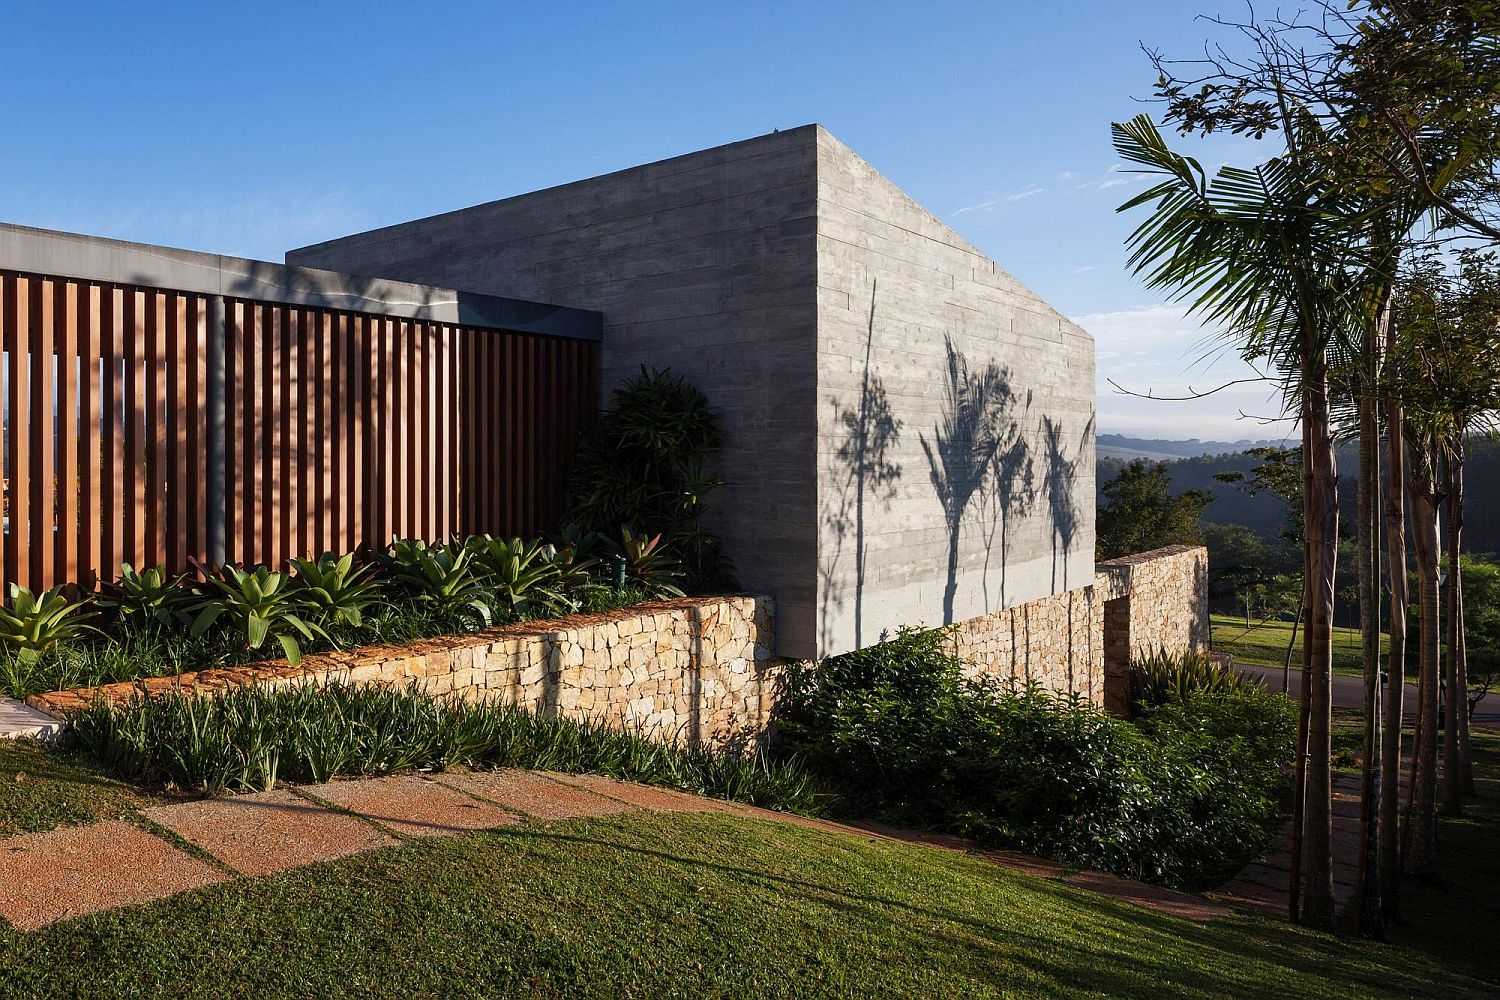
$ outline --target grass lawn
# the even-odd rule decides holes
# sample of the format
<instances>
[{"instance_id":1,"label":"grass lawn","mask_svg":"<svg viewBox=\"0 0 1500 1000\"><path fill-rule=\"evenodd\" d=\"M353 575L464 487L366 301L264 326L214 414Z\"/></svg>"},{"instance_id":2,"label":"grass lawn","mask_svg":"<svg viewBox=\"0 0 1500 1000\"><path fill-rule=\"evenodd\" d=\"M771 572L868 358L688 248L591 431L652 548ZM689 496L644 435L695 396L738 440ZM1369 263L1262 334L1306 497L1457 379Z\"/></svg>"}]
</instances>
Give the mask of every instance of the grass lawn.
<instances>
[{"instance_id":1,"label":"grass lawn","mask_svg":"<svg viewBox=\"0 0 1500 1000\"><path fill-rule=\"evenodd\" d=\"M409 844L268 878L234 881L142 907L89 916L26 935L0 927L0 997L74 996L724 996L1186 996L1494 996L1500 973L1486 958L1496 920L1492 889L1500 875L1494 776L1500 745L1483 760L1487 798L1468 821L1444 821L1444 846L1466 866L1448 898L1429 885L1409 894L1412 930L1393 946L1341 939L1246 915L1199 925L950 853L726 816L656 814L509 828L489 833ZM34 770L49 761L55 796L34 787L21 802L27 828L133 810L142 800L64 757L27 748L7 751L7 765L32 752Z\"/></svg>"},{"instance_id":2,"label":"grass lawn","mask_svg":"<svg viewBox=\"0 0 1500 1000\"><path fill-rule=\"evenodd\" d=\"M75 755L47 748L35 741L0 739L0 837L50 829L57 826L97 822L108 819L136 817L141 809L160 801L132 786L108 777Z\"/></svg>"},{"instance_id":3,"label":"grass lawn","mask_svg":"<svg viewBox=\"0 0 1500 1000\"><path fill-rule=\"evenodd\" d=\"M1281 621L1255 622L1247 628L1243 617L1215 614L1211 618L1211 646L1215 651L1230 653L1239 662L1258 664L1280 668L1284 665L1287 648L1292 639L1293 623ZM1358 630L1345 627L1334 627L1333 632L1334 672L1358 676L1362 675L1360 638ZM1302 633L1299 628L1297 635L1298 648L1293 652L1293 670L1300 666L1300 645ZM1386 648L1386 638L1382 636L1382 656Z\"/></svg>"}]
</instances>

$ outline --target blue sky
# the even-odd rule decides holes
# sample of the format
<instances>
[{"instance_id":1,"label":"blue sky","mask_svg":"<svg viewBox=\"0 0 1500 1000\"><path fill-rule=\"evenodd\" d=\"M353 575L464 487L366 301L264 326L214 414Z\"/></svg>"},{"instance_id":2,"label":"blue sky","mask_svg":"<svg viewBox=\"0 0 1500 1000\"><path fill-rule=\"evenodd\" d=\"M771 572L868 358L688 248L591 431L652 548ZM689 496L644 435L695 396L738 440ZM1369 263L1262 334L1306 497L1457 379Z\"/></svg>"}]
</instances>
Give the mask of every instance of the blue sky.
<instances>
[{"instance_id":1,"label":"blue sky","mask_svg":"<svg viewBox=\"0 0 1500 1000\"><path fill-rule=\"evenodd\" d=\"M1113 211L1139 184L1120 170L1109 144L1109 122L1139 113L1153 78L1139 42L1189 56L1215 31L1195 14L1242 9L1238 2L884 3L584 3L54 4L8 3L0 51L6 153L0 160L0 220L275 260L293 246L543 187L811 121L822 123L922 203L1099 339L1100 430L1167 437L1261 438L1284 432L1237 418L1237 411L1271 412L1264 387L1246 387L1192 403L1151 402L1115 395L1103 379L1169 394L1240 375L1237 361L1204 362L1204 331L1127 276L1121 242L1131 224ZM1207 165L1268 155L1249 142L1225 140L1195 147Z\"/></svg>"}]
</instances>

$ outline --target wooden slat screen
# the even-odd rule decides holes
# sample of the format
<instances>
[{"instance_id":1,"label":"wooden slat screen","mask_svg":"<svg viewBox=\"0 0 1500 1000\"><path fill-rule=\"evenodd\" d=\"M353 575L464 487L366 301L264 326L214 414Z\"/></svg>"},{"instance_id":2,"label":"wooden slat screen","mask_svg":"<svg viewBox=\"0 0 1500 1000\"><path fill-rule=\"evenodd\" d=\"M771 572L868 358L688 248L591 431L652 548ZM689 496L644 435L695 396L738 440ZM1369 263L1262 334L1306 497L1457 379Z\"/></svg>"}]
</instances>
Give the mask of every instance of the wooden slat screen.
<instances>
[{"instance_id":1,"label":"wooden slat screen","mask_svg":"<svg viewBox=\"0 0 1500 1000\"><path fill-rule=\"evenodd\" d=\"M534 535L556 526L566 470L580 428L594 416L599 345L588 341L226 297L223 332L210 329L211 302L201 295L0 270L0 421L3 425L4 529L0 533L0 585L18 582L36 590L66 582L90 588L117 575L121 562L181 571L210 558L209 481L223 479L226 562L280 566L289 558L384 544L394 536L436 540L476 533ZM222 469L209 467L209 338L223 336L225 425Z\"/></svg>"}]
</instances>

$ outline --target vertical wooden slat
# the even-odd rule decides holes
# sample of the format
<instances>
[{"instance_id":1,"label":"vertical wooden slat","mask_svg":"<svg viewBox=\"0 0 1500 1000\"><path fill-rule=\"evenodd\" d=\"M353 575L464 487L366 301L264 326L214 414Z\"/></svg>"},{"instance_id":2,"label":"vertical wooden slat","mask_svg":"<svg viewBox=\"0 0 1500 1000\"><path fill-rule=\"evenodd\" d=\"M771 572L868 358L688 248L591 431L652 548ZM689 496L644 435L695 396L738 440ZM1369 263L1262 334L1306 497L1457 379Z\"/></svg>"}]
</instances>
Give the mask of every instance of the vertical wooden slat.
<instances>
[{"instance_id":1,"label":"vertical wooden slat","mask_svg":"<svg viewBox=\"0 0 1500 1000\"><path fill-rule=\"evenodd\" d=\"M244 542L244 529L240 519L245 509L246 498L244 468L246 448L243 411L245 397L244 354L244 313L242 303L227 297L224 301L224 411L225 543L224 560L231 563L239 562ZM217 335L212 330L205 330L207 336ZM205 460L204 473L208 472Z\"/></svg>"},{"instance_id":2,"label":"vertical wooden slat","mask_svg":"<svg viewBox=\"0 0 1500 1000\"><path fill-rule=\"evenodd\" d=\"M57 440L58 466L58 521L55 533L57 572L60 582L74 584L80 581L78 558L78 445L79 378L78 363L79 323L81 288L76 281L58 283L58 307L61 323L58 357Z\"/></svg>"},{"instance_id":3,"label":"vertical wooden slat","mask_svg":"<svg viewBox=\"0 0 1500 1000\"><path fill-rule=\"evenodd\" d=\"M384 410L388 392L388 370L386 354L386 320L373 316L368 322L366 355L369 372L365 422L368 450L365 470L367 499L365 513L368 523L367 537L378 550L389 543L391 535L386 503L386 482L388 465L385 442L386 423Z\"/></svg>"},{"instance_id":4,"label":"vertical wooden slat","mask_svg":"<svg viewBox=\"0 0 1500 1000\"><path fill-rule=\"evenodd\" d=\"M387 541L394 536L406 537L404 527L399 518L399 433L401 421L400 398L399 344L396 322L385 318L382 322L382 407L380 419L382 446L382 468L381 472L383 541Z\"/></svg>"},{"instance_id":5,"label":"vertical wooden slat","mask_svg":"<svg viewBox=\"0 0 1500 1000\"><path fill-rule=\"evenodd\" d=\"M476 495L475 454L480 435L478 424L478 402L481 395L474 387L478 378L477 338L465 329L461 342L460 369L462 375L461 394L458 401L463 437L459 475L460 481L460 531L466 535L476 533Z\"/></svg>"},{"instance_id":6,"label":"vertical wooden slat","mask_svg":"<svg viewBox=\"0 0 1500 1000\"><path fill-rule=\"evenodd\" d=\"M391 387L391 416L392 450L390 487L392 492L393 518L396 532L402 537L414 536L408 517L409 511L407 500L410 471L408 461L408 441L410 430L410 415L408 384L409 368L406 351L410 340L408 327L404 321L398 319L392 324L393 338L391 345L392 369L388 381Z\"/></svg>"},{"instance_id":7,"label":"vertical wooden slat","mask_svg":"<svg viewBox=\"0 0 1500 1000\"><path fill-rule=\"evenodd\" d=\"M434 465L438 472L435 482L435 529L439 538L446 540L453 534L450 518L451 510L452 470L450 463L452 431L449 374L449 351L451 347L451 327L441 326L436 329L434 344L434 366L436 419L439 429L438 438L434 447Z\"/></svg>"},{"instance_id":8,"label":"vertical wooden slat","mask_svg":"<svg viewBox=\"0 0 1500 1000\"><path fill-rule=\"evenodd\" d=\"M428 443L431 429L427 416L427 323L420 321L411 324L409 328L411 339L408 349L409 374L408 379L409 405L411 416L408 440L408 509L414 535L427 539L432 539L430 527L426 522L426 496L430 489L430 476Z\"/></svg>"},{"instance_id":9,"label":"vertical wooden slat","mask_svg":"<svg viewBox=\"0 0 1500 1000\"><path fill-rule=\"evenodd\" d=\"M318 398L318 441L324 442L320 467L323 471L323 485L318 489L323 503L323 535L315 552L326 549L336 554L345 552L344 539L343 505L338 498L340 443L343 435L339 431L339 413L344 412L339 404L339 382L333 375L339 367L339 347L344 341L344 325L348 318L345 314L323 313L323 336L318 337L318 383L323 391Z\"/></svg>"},{"instance_id":10,"label":"vertical wooden slat","mask_svg":"<svg viewBox=\"0 0 1500 1000\"><path fill-rule=\"evenodd\" d=\"M104 573L111 577L117 575L124 558L124 479L121 411L124 407L123 371L121 365L126 317L125 294L118 286L106 286L101 293L101 368L102 384L100 440L101 564Z\"/></svg>"},{"instance_id":11,"label":"vertical wooden slat","mask_svg":"<svg viewBox=\"0 0 1500 1000\"><path fill-rule=\"evenodd\" d=\"M30 350L29 323L29 279L8 275L3 276L5 345L8 353L6 430L6 503L8 518L7 542L3 555L4 576L7 588L14 583L21 583L27 567L27 541L29 534L29 466L27 442L24 427L29 412L28 361Z\"/></svg>"},{"instance_id":12,"label":"vertical wooden slat","mask_svg":"<svg viewBox=\"0 0 1500 1000\"><path fill-rule=\"evenodd\" d=\"M236 437L239 441L240 477L235 490L240 503L240 561L245 562L257 555L263 533L260 521L264 508L261 486L261 462L266 454L261 423L264 387L269 379L263 378L266 367L266 344L261 333L261 313L255 303L235 303L234 308L240 351L239 397L242 416Z\"/></svg>"},{"instance_id":13,"label":"vertical wooden slat","mask_svg":"<svg viewBox=\"0 0 1500 1000\"><path fill-rule=\"evenodd\" d=\"M460 370L461 348L464 335L462 327L454 326L449 329L447 344L448 418L450 431L448 439L448 461L449 475L447 495L449 533L455 535L462 533L461 513L463 480L460 473L461 469L462 439L460 393Z\"/></svg>"},{"instance_id":14,"label":"vertical wooden slat","mask_svg":"<svg viewBox=\"0 0 1500 1000\"><path fill-rule=\"evenodd\" d=\"M164 476L166 485L164 499L166 504L163 520L165 535L165 556L167 564L174 573L186 570L188 549L186 447L186 339L189 319L188 308L190 295L178 294L170 297L166 347L165 387L166 391Z\"/></svg>"},{"instance_id":15,"label":"vertical wooden slat","mask_svg":"<svg viewBox=\"0 0 1500 1000\"><path fill-rule=\"evenodd\" d=\"M367 500L365 489L365 404L368 382L365 376L367 357L367 319L354 315L350 320L345 365L347 374L346 391L347 428L346 459L348 474L345 496L352 507L349 530L352 549L366 544Z\"/></svg>"},{"instance_id":16,"label":"vertical wooden slat","mask_svg":"<svg viewBox=\"0 0 1500 1000\"><path fill-rule=\"evenodd\" d=\"M30 567L31 587L38 592L54 584L55 527L55 436L53 419L55 415L54 377L55 373L55 334L54 281L44 278L32 283L33 300L32 304L33 336L31 366L33 407L29 416L32 459L31 496L32 534Z\"/></svg>"},{"instance_id":17,"label":"vertical wooden slat","mask_svg":"<svg viewBox=\"0 0 1500 1000\"><path fill-rule=\"evenodd\" d=\"M279 569L291 556L302 556L301 541L306 521L305 496L302 488L302 449L306 433L301 410L302 393L301 346L306 323L305 311L294 307L287 307L283 334L284 358L282 371L283 407L278 417L281 427L281 442L279 475L282 486L281 498L283 552L273 565Z\"/></svg>"},{"instance_id":18,"label":"vertical wooden slat","mask_svg":"<svg viewBox=\"0 0 1500 1000\"><path fill-rule=\"evenodd\" d=\"M146 450L145 503L145 546L142 558L147 565L165 564L163 515L165 508L164 473L164 384L162 366L166 328L169 324L166 294L161 292L148 292L145 364L146 403L143 413L143 438Z\"/></svg>"},{"instance_id":19,"label":"vertical wooden slat","mask_svg":"<svg viewBox=\"0 0 1500 1000\"><path fill-rule=\"evenodd\" d=\"M280 549L279 484L276 467L279 448L280 412L280 369L282 354L280 346L282 317L279 308L268 305L261 313L262 335L262 358L260 364L262 379L261 407L256 416L261 448L260 480L261 484L261 534L253 557L256 562L270 563L276 559Z\"/></svg>"},{"instance_id":20,"label":"vertical wooden slat","mask_svg":"<svg viewBox=\"0 0 1500 1000\"><path fill-rule=\"evenodd\" d=\"M203 433L208 419L206 408L206 385L203 375L206 368L206 330L208 303L206 299L196 296L190 298L186 340L187 365L186 432L184 439L184 459L186 472L187 552L196 560L208 559L207 520L205 516L206 486L206 441ZM226 345L225 364L233 364ZM232 398L226 398L226 414L232 406Z\"/></svg>"},{"instance_id":21,"label":"vertical wooden slat","mask_svg":"<svg viewBox=\"0 0 1500 1000\"><path fill-rule=\"evenodd\" d=\"M107 292L96 283L89 283L84 290L80 319L82 327L79 334L80 358L80 439L79 443L80 477L79 485L80 505L77 539L82 584L91 589L110 576L102 566L100 482L101 435L100 364L100 334L103 315L103 300Z\"/></svg>"}]
</instances>

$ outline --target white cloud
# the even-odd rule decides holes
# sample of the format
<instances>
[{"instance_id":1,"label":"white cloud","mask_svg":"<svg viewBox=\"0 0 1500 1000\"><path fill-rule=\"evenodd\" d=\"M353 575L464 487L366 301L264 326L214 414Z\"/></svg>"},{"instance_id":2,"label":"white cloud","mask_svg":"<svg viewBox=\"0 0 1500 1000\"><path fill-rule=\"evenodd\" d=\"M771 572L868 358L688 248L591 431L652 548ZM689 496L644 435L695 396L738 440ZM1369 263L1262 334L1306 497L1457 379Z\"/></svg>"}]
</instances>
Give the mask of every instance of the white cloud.
<instances>
[{"instance_id":1,"label":"white cloud","mask_svg":"<svg viewBox=\"0 0 1500 1000\"><path fill-rule=\"evenodd\" d=\"M994 191L984 191L983 200L961 207L950 214L956 216L977 212L992 212L1005 205L1030 198L1044 192L1046 188L1035 183L1005 194Z\"/></svg>"},{"instance_id":2,"label":"white cloud","mask_svg":"<svg viewBox=\"0 0 1500 1000\"><path fill-rule=\"evenodd\" d=\"M1181 307L1163 304L1070 317L1096 338L1097 403L1100 431L1171 438L1234 439L1249 437L1276 437L1286 431L1286 423L1263 425L1240 414L1274 417L1281 415L1281 398L1275 382L1255 381L1261 374L1239 359L1230 344L1186 314ZM1211 395L1197 395L1215 389Z\"/></svg>"},{"instance_id":3,"label":"white cloud","mask_svg":"<svg viewBox=\"0 0 1500 1000\"><path fill-rule=\"evenodd\" d=\"M1122 164L1117 163L1108 168L1104 176L1100 178L1075 185L1075 189L1106 189L1133 184L1142 183L1147 179L1146 175L1131 172Z\"/></svg>"}]
</instances>

